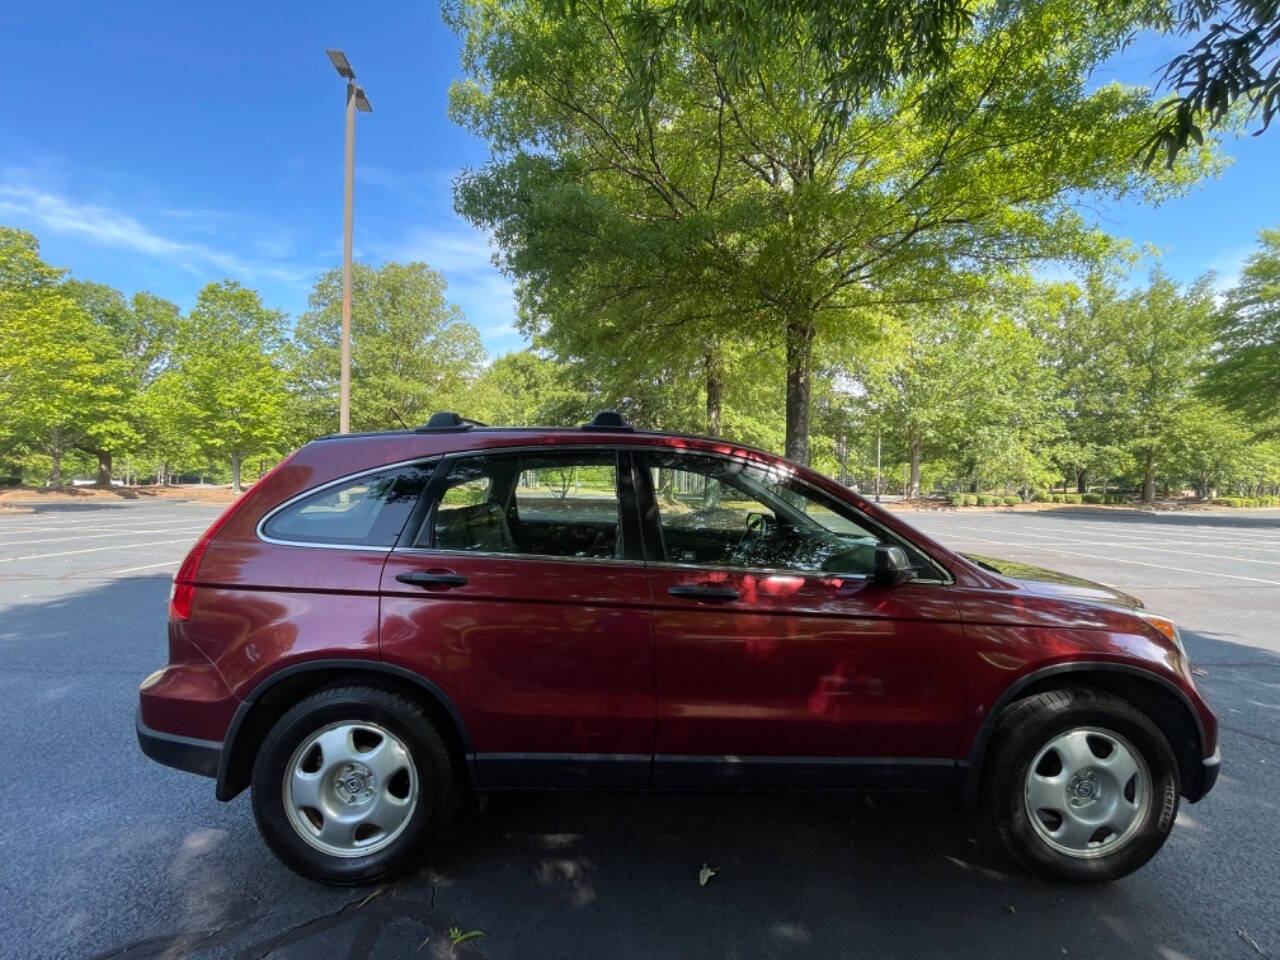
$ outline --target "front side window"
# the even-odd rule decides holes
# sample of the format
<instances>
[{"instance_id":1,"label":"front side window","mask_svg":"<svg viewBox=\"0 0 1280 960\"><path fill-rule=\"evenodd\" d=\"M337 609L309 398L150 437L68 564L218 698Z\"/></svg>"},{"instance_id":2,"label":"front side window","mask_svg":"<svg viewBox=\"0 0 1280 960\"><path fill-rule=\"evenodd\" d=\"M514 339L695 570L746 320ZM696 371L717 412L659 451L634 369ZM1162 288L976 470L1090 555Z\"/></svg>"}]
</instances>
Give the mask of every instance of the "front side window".
<instances>
[{"instance_id":1,"label":"front side window","mask_svg":"<svg viewBox=\"0 0 1280 960\"><path fill-rule=\"evenodd\" d=\"M667 454L650 457L653 487L657 500L664 558L667 562L725 567L787 570L870 576L873 572L877 535L861 525L832 500L796 480L787 470L710 457Z\"/></svg>"},{"instance_id":2,"label":"front side window","mask_svg":"<svg viewBox=\"0 0 1280 960\"><path fill-rule=\"evenodd\" d=\"M433 462L398 467L365 475L335 484L297 501L272 516L263 526L263 534L271 539L299 543L386 547L393 546L436 466Z\"/></svg>"},{"instance_id":3,"label":"front side window","mask_svg":"<svg viewBox=\"0 0 1280 960\"><path fill-rule=\"evenodd\" d=\"M456 460L445 480L442 495L415 540L414 546L457 551L595 559L609 559L623 557L617 478L617 456L613 451L589 451L479 455Z\"/></svg>"}]
</instances>

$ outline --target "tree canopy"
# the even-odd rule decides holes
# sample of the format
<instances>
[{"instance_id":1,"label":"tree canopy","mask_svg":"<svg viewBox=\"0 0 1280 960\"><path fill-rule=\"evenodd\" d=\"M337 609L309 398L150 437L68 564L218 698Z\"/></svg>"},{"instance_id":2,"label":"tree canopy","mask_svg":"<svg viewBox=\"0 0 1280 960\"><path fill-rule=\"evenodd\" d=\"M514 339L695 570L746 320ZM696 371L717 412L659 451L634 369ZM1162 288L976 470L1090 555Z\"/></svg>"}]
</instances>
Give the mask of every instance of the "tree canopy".
<instances>
[{"instance_id":1,"label":"tree canopy","mask_svg":"<svg viewBox=\"0 0 1280 960\"><path fill-rule=\"evenodd\" d=\"M787 455L808 460L814 345L859 349L881 311L964 296L991 271L1040 259L1090 257L1104 245L1071 206L1086 195L1165 197L1201 175L1215 163L1208 153L1181 162L1170 173L1144 177L1131 161L1158 109L1146 92L1114 86L1088 90L1088 71L1122 44L1135 22L1132 16L1084 17L1076 0L1050 0L982 11L959 39L948 64L929 81L904 77L860 104L843 104L813 36L801 30L760 51L732 83L719 50L679 31L662 32L651 98L637 105L629 93L636 80L631 56L620 39L632 13L620 0L581 0L575 16L549 23L533 0L478 0L448 7L449 22L463 35L466 81L454 87L453 116L492 145L490 163L459 178L456 205L465 216L496 235L504 268L518 281L524 329L552 341L580 341L610 327L705 358L727 342L780 346L784 353Z\"/></svg>"},{"instance_id":2,"label":"tree canopy","mask_svg":"<svg viewBox=\"0 0 1280 960\"><path fill-rule=\"evenodd\" d=\"M962 296L868 312L858 326L857 349L832 336L814 345L810 460L819 468L864 491L873 487L879 438L885 487L911 495L942 491L1010 498L1155 496L1162 492L1254 497L1280 491L1280 446L1268 400L1274 395L1276 231L1265 231L1238 284L1218 298L1209 277L1181 286L1154 268L1143 280L1121 258L1094 265L1077 281L1047 281L1014 269L988 274ZM0 232L0 466L44 482L97 473L100 484L142 469L160 482L192 472L225 480L264 469L294 446L336 427L337 270L318 277L310 310L292 325L253 291L230 281L206 286L188 312L146 293L127 297L43 263L34 236L8 228ZM726 337L706 343L691 337L699 318L656 327L627 323L625 310L605 311L599 324L561 324L537 333L532 348L486 359L476 331L445 298L443 281L424 264L358 267L354 390L358 428L377 429L421 422L434 410L452 408L488 423L521 425L581 424L600 408L615 408L641 427L713 433L779 452L785 445L785 345L767 336Z\"/></svg>"}]
</instances>

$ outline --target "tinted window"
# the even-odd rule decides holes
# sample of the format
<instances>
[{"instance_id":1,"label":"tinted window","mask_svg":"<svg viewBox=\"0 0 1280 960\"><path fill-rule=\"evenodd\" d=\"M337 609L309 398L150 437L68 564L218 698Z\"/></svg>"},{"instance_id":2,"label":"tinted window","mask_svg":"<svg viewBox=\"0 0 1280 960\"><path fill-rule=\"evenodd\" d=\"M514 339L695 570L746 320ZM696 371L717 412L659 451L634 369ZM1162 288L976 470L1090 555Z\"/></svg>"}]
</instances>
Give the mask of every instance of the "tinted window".
<instances>
[{"instance_id":1,"label":"tinted window","mask_svg":"<svg viewBox=\"0 0 1280 960\"><path fill-rule=\"evenodd\" d=\"M442 496L416 540L416 545L459 551L605 559L621 556L620 512L617 488L616 454L609 451L576 451L560 453L486 455L462 458L454 464L446 480Z\"/></svg>"},{"instance_id":2,"label":"tinted window","mask_svg":"<svg viewBox=\"0 0 1280 960\"><path fill-rule=\"evenodd\" d=\"M300 500L273 516L263 527L264 534L274 539L296 542L392 547L435 468L435 463L423 463L369 474L326 488Z\"/></svg>"},{"instance_id":3,"label":"tinted window","mask_svg":"<svg viewBox=\"0 0 1280 960\"><path fill-rule=\"evenodd\" d=\"M748 568L870 575L874 570L874 550L880 538L833 500L797 481L787 471L723 459L678 455L650 456L665 558L668 562Z\"/></svg>"}]
</instances>

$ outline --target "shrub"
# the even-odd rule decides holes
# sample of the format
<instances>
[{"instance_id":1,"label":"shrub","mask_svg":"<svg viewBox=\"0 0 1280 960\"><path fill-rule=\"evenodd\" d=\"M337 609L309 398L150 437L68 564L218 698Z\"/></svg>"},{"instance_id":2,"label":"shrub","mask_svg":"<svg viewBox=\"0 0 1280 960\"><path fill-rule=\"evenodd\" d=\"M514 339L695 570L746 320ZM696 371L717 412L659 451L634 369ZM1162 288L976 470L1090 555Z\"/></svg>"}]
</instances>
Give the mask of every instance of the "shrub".
<instances>
[{"instance_id":1,"label":"shrub","mask_svg":"<svg viewBox=\"0 0 1280 960\"><path fill-rule=\"evenodd\" d=\"M947 503L953 507L960 507L964 505L964 498L962 494L956 493L952 493L947 496Z\"/></svg>"},{"instance_id":2,"label":"shrub","mask_svg":"<svg viewBox=\"0 0 1280 960\"><path fill-rule=\"evenodd\" d=\"M1110 493L1106 495L1106 502L1112 504L1124 504L1128 502L1128 497L1124 494L1115 493L1115 494Z\"/></svg>"},{"instance_id":3,"label":"shrub","mask_svg":"<svg viewBox=\"0 0 1280 960\"><path fill-rule=\"evenodd\" d=\"M1082 495L1082 502L1089 504L1101 504L1105 502L1105 498L1102 494L1089 492Z\"/></svg>"},{"instance_id":4,"label":"shrub","mask_svg":"<svg viewBox=\"0 0 1280 960\"><path fill-rule=\"evenodd\" d=\"M1063 502L1063 495L1055 493L1049 496L1049 500L1051 503L1060 504Z\"/></svg>"},{"instance_id":5,"label":"shrub","mask_svg":"<svg viewBox=\"0 0 1280 960\"><path fill-rule=\"evenodd\" d=\"M1030 499L1031 502L1049 502L1049 495L1044 491L1037 490L1032 492Z\"/></svg>"},{"instance_id":6,"label":"shrub","mask_svg":"<svg viewBox=\"0 0 1280 960\"><path fill-rule=\"evenodd\" d=\"M1069 504L1077 504L1081 503L1081 495L1077 493L1063 494L1062 502Z\"/></svg>"},{"instance_id":7,"label":"shrub","mask_svg":"<svg viewBox=\"0 0 1280 960\"><path fill-rule=\"evenodd\" d=\"M977 496L977 501L979 506L988 507L1000 504L1000 498L991 495L983 494Z\"/></svg>"},{"instance_id":8,"label":"shrub","mask_svg":"<svg viewBox=\"0 0 1280 960\"><path fill-rule=\"evenodd\" d=\"M963 494L963 506L976 506L978 502L977 496L972 494Z\"/></svg>"},{"instance_id":9,"label":"shrub","mask_svg":"<svg viewBox=\"0 0 1280 960\"><path fill-rule=\"evenodd\" d=\"M1005 496L1003 500L1004 506L1015 506L1021 503L1021 499L1016 496Z\"/></svg>"}]
</instances>

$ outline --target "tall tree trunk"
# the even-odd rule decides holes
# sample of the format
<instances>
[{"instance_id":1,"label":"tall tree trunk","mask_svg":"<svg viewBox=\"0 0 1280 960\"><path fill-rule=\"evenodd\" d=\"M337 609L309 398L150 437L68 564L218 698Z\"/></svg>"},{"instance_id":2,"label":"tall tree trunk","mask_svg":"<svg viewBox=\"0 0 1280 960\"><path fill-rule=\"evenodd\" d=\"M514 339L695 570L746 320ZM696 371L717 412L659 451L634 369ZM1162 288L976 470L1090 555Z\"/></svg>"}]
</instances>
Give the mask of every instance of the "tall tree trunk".
<instances>
[{"instance_id":1,"label":"tall tree trunk","mask_svg":"<svg viewBox=\"0 0 1280 960\"><path fill-rule=\"evenodd\" d=\"M112 455L110 451L100 450L96 452L98 462L98 470L96 486L103 488L110 489L112 485Z\"/></svg>"},{"instance_id":2,"label":"tall tree trunk","mask_svg":"<svg viewBox=\"0 0 1280 960\"><path fill-rule=\"evenodd\" d=\"M708 347L704 357L704 369L706 384L706 436L720 437L722 428L722 401L723 371L722 360L716 347L713 345Z\"/></svg>"},{"instance_id":3,"label":"tall tree trunk","mask_svg":"<svg viewBox=\"0 0 1280 960\"><path fill-rule=\"evenodd\" d=\"M1088 473L1087 469L1077 470L1077 493L1082 494L1087 493L1088 483Z\"/></svg>"},{"instance_id":4,"label":"tall tree trunk","mask_svg":"<svg viewBox=\"0 0 1280 960\"><path fill-rule=\"evenodd\" d=\"M812 348L815 332L812 316L806 316L802 319L787 320L785 335L786 371L787 369L785 412L785 457L806 467L809 463L810 445L809 441L811 388Z\"/></svg>"},{"instance_id":5,"label":"tall tree trunk","mask_svg":"<svg viewBox=\"0 0 1280 960\"><path fill-rule=\"evenodd\" d=\"M234 451L231 456L232 491L238 495L242 490L241 485L242 454L238 451Z\"/></svg>"},{"instance_id":6,"label":"tall tree trunk","mask_svg":"<svg viewBox=\"0 0 1280 960\"><path fill-rule=\"evenodd\" d=\"M1154 453L1151 451L1147 451L1144 464L1144 476L1142 490L1142 501L1148 504L1153 503L1155 498L1155 490Z\"/></svg>"},{"instance_id":7,"label":"tall tree trunk","mask_svg":"<svg viewBox=\"0 0 1280 960\"><path fill-rule=\"evenodd\" d=\"M920 497L920 478L922 447L921 437L913 435L910 440L910 462L909 479L905 495L908 499Z\"/></svg>"},{"instance_id":8,"label":"tall tree trunk","mask_svg":"<svg viewBox=\"0 0 1280 960\"><path fill-rule=\"evenodd\" d=\"M62 483L62 475L61 466L62 452L60 447L56 446L51 449L50 454L51 460L50 485L54 487L59 487Z\"/></svg>"}]
</instances>

